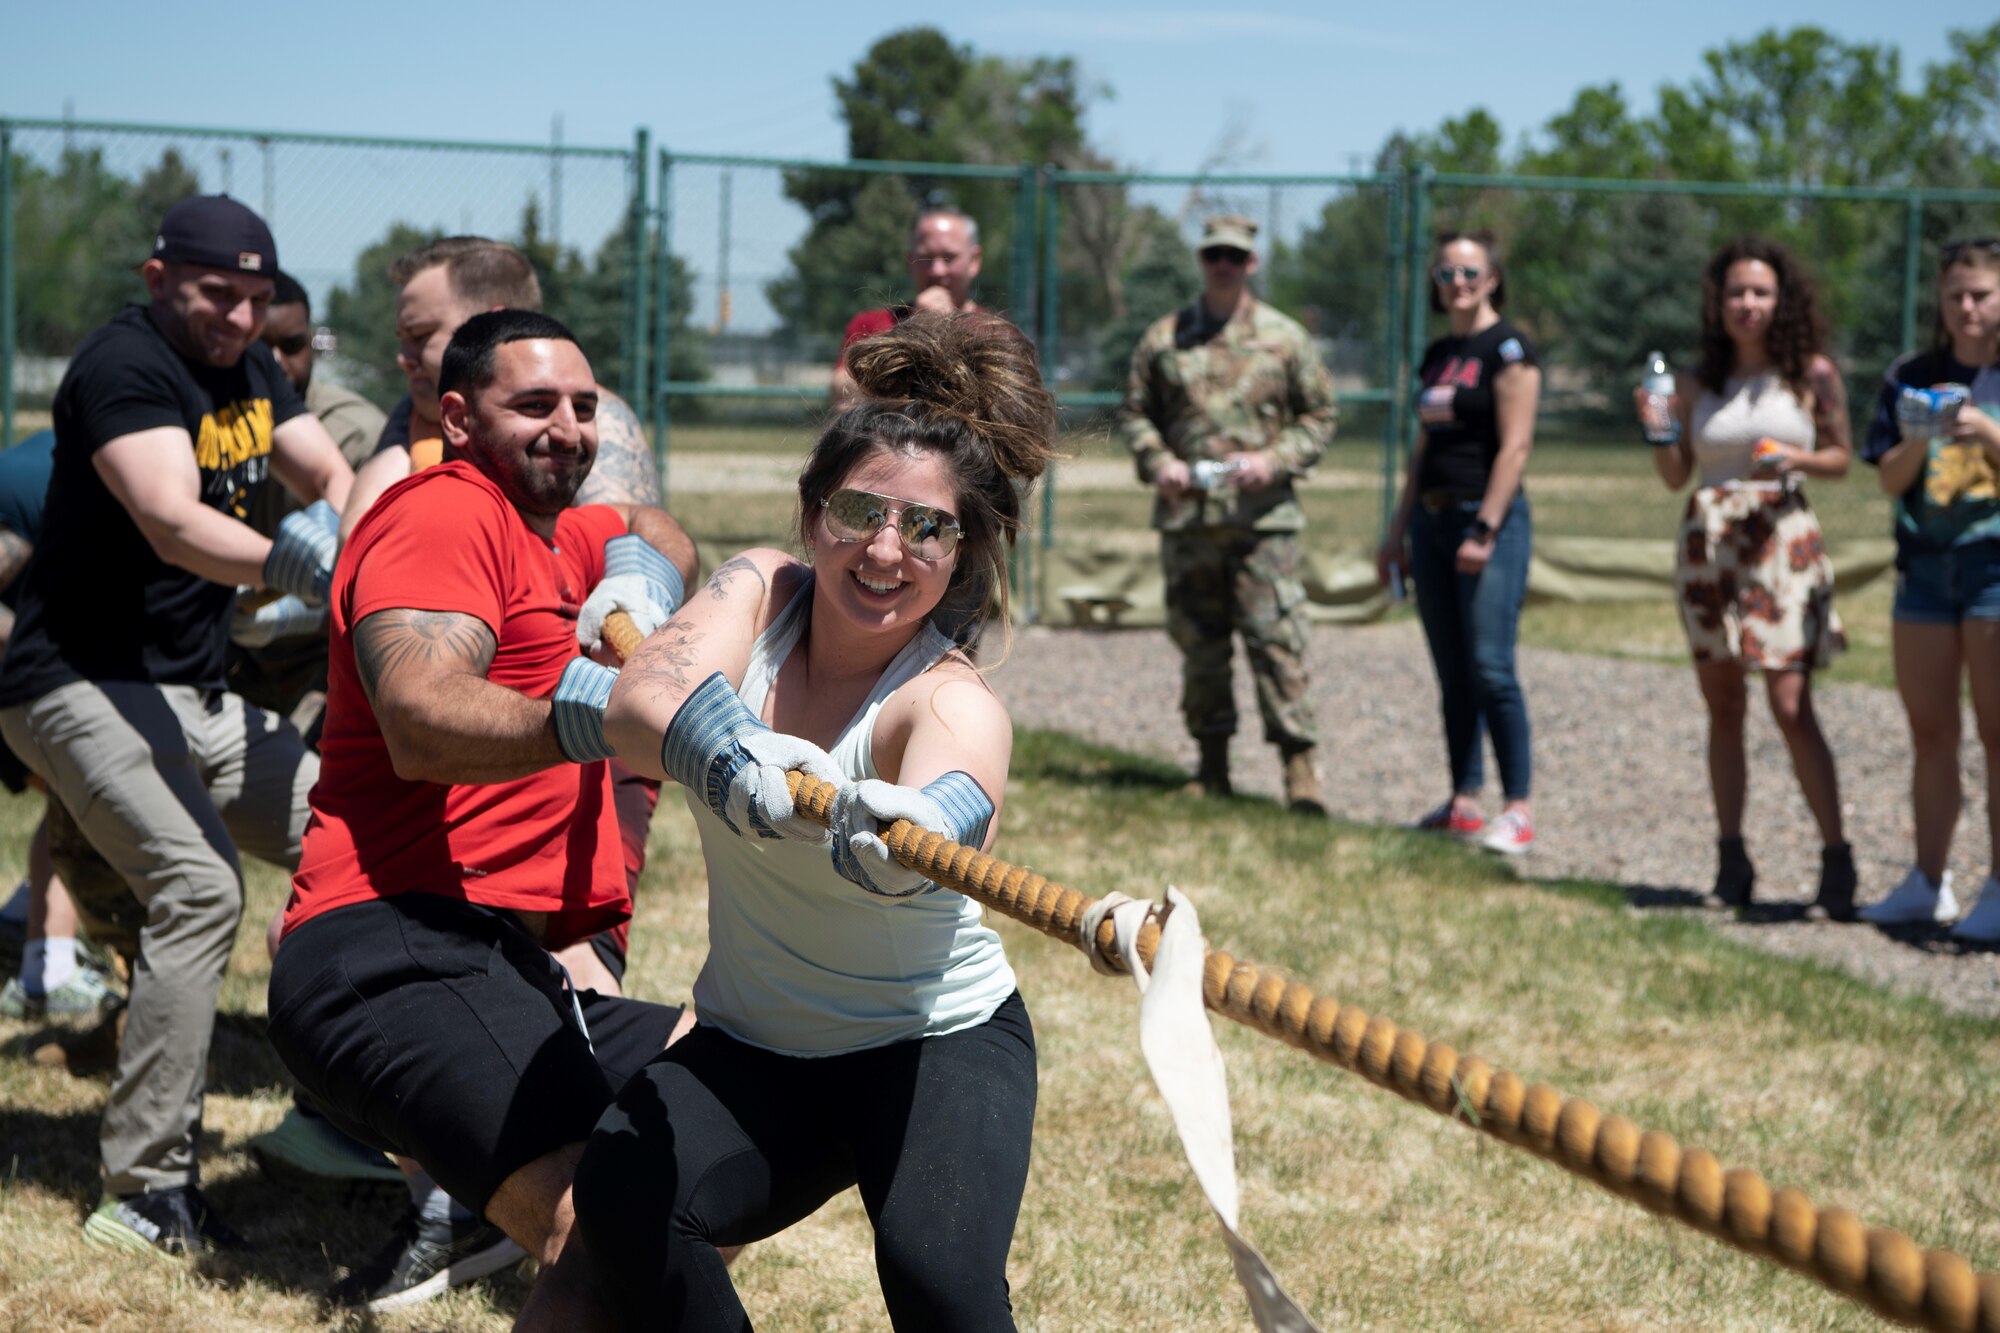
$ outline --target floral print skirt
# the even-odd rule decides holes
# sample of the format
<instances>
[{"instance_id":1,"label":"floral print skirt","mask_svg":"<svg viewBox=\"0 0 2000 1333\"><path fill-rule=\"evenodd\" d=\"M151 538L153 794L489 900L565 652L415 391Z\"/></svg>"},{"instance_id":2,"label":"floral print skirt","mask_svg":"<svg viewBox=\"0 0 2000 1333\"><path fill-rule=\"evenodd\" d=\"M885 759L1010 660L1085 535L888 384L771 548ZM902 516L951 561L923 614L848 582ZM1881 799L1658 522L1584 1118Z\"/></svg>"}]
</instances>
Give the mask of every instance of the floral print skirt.
<instances>
[{"instance_id":1,"label":"floral print skirt","mask_svg":"<svg viewBox=\"0 0 2000 1333\"><path fill-rule=\"evenodd\" d=\"M1752 670L1809 670L1823 667L1846 646L1844 632L1833 606L1834 576L1819 524L1802 490L1788 487L1700 487L1690 497L1677 542L1676 594L1695 663L1737 661Z\"/></svg>"}]
</instances>

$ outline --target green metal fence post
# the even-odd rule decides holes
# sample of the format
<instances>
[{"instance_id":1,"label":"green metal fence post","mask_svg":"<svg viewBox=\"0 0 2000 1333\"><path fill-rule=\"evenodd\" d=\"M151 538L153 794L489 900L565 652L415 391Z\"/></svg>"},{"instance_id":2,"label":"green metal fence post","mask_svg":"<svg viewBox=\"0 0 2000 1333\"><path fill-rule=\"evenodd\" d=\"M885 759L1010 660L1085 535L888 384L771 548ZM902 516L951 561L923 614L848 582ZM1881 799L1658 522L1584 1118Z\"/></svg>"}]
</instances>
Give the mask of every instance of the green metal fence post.
<instances>
[{"instance_id":1,"label":"green metal fence post","mask_svg":"<svg viewBox=\"0 0 2000 1333\"><path fill-rule=\"evenodd\" d=\"M1050 164L1045 174L1042 290L1044 305L1042 316L1043 337L1042 348L1044 379L1054 389L1060 377L1060 234L1061 222L1060 169ZM1052 548L1056 518L1055 486L1052 478L1043 488L1041 547L1044 553ZM1039 581L1031 564L1031 622L1039 622L1043 610ZM1045 576L1047 557L1045 553L1039 563Z\"/></svg>"},{"instance_id":2,"label":"green metal fence post","mask_svg":"<svg viewBox=\"0 0 2000 1333\"><path fill-rule=\"evenodd\" d=\"M1429 294L1427 264L1432 205L1431 192L1435 173L1428 163L1416 162L1409 167L1410 198L1406 207L1408 220L1404 265L1408 284L1407 318L1403 351L1404 361L1398 379L1405 400L1415 392L1417 370L1424 352ZM1406 432L1410 418L1405 416Z\"/></svg>"},{"instance_id":3,"label":"green metal fence post","mask_svg":"<svg viewBox=\"0 0 2000 1333\"><path fill-rule=\"evenodd\" d=\"M667 380L672 316L672 263L666 235L671 155L662 148L658 154L657 198L653 215L652 240L652 259L655 288L652 347L653 353L651 383L648 387L647 412L656 464L664 493L667 432L663 386Z\"/></svg>"},{"instance_id":4,"label":"green metal fence post","mask_svg":"<svg viewBox=\"0 0 2000 1333\"><path fill-rule=\"evenodd\" d=\"M1033 165L1023 163L1016 182L1010 251L1009 317L1024 330L1032 328L1035 290L1035 236L1038 171Z\"/></svg>"},{"instance_id":5,"label":"green metal fence post","mask_svg":"<svg viewBox=\"0 0 2000 1333\"><path fill-rule=\"evenodd\" d=\"M1404 263L1407 241L1404 235L1406 205L1402 183L1392 179L1386 187L1388 197L1383 256L1388 270L1379 373L1388 392L1382 434L1382 483L1378 543L1386 537L1396 507L1399 452L1409 394L1397 375L1401 363Z\"/></svg>"},{"instance_id":6,"label":"green metal fence post","mask_svg":"<svg viewBox=\"0 0 2000 1333\"><path fill-rule=\"evenodd\" d=\"M636 398L642 396L646 379L647 298L649 293L646 269L646 207L650 141L649 131L642 126L635 133L635 145L631 161L633 174L628 221L628 344L625 350L624 382L629 396Z\"/></svg>"},{"instance_id":7,"label":"green metal fence post","mask_svg":"<svg viewBox=\"0 0 2000 1333\"><path fill-rule=\"evenodd\" d=\"M0 120L0 448L11 447L14 442L15 412L16 335L14 214L12 193L13 171L12 126Z\"/></svg>"},{"instance_id":8,"label":"green metal fence post","mask_svg":"<svg viewBox=\"0 0 2000 1333\"><path fill-rule=\"evenodd\" d=\"M1907 352L1917 347L1917 314L1920 290L1923 198L1913 194L1906 199L1904 274L1900 350Z\"/></svg>"}]
</instances>

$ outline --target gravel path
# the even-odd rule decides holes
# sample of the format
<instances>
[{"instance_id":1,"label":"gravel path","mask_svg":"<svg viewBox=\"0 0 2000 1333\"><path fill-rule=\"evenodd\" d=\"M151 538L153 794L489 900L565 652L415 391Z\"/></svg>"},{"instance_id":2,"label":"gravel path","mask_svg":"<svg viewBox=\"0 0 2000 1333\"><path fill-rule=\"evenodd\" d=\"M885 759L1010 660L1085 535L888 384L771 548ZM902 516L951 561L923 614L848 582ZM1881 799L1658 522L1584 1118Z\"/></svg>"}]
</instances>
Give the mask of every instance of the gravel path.
<instances>
[{"instance_id":1,"label":"gravel path","mask_svg":"<svg viewBox=\"0 0 2000 1333\"><path fill-rule=\"evenodd\" d=\"M1714 825L1705 772L1705 715L1689 668L1524 649L1520 664L1535 733L1537 846L1519 865L1532 878L1590 877L1623 885L1634 911L1696 910L1714 872ZM1812 897L1818 870L1818 840L1767 709L1757 708L1750 727L1749 847L1758 867L1757 904L1743 921L1704 912L1718 929L1771 953L1814 958L1894 990L1925 995L1954 1010L2000 1016L2000 951L1963 948L1938 928L1877 928L1803 921L1799 908ZM1449 791L1435 683L1418 626L1315 628L1310 659L1329 809L1338 817L1365 823L1401 824L1435 805ZM1019 725L1064 731L1089 740L1194 766L1195 750L1179 720L1179 653L1159 630L1093 631L1032 628L1017 633L1011 653L991 677ZM1884 896L1906 870L1911 852L1907 723L1892 692L1867 686L1822 686L1815 695L1840 774L1850 842L1855 846L1863 904ZM1967 713L1964 780L1967 797L1951 862L1962 903L1988 874L1984 767ZM1276 796L1280 786L1277 753L1262 742L1247 670L1238 660L1239 712L1248 721L1235 742L1233 770L1239 789Z\"/></svg>"}]
</instances>

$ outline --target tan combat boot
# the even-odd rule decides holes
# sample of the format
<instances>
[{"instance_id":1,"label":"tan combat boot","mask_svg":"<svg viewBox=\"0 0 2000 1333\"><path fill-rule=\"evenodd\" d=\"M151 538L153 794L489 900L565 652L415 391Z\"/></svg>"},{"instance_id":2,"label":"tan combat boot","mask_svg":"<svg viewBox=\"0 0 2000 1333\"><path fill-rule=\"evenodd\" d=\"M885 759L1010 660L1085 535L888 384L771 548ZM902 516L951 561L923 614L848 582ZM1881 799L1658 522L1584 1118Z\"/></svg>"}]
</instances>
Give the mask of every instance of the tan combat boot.
<instances>
[{"instance_id":1,"label":"tan combat boot","mask_svg":"<svg viewBox=\"0 0 2000 1333\"><path fill-rule=\"evenodd\" d=\"M1228 757L1230 737L1226 735L1204 735L1197 738L1200 749L1199 767L1194 778L1182 788L1183 794L1227 797L1234 794L1229 774Z\"/></svg>"},{"instance_id":2,"label":"tan combat boot","mask_svg":"<svg viewBox=\"0 0 2000 1333\"><path fill-rule=\"evenodd\" d=\"M1324 818L1327 813L1314 757L1314 749L1310 746L1284 754L1284 787L1287 807L1293 812Z\"/></svg>"}]
</instances>

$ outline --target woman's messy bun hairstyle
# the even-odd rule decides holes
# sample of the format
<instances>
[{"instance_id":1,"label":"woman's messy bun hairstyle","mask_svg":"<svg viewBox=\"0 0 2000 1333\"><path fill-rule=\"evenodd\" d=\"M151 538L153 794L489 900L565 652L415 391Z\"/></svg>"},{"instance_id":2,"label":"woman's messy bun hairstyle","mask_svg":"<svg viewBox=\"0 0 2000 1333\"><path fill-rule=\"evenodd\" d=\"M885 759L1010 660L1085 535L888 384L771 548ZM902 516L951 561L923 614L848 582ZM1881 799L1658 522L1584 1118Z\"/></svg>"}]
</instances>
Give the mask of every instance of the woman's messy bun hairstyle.
<instances>
[{"instance_id":1,"label":"woman's messy bun hairstyle","mask_svg":"<svg viewBox=\"0 0 2000 1333\"><path fill-rule=\"evenodd\" d=\"M808 547L820 504L864 458L876 450L914 455L927 450L945 458L953 479L962 534L957 564L945 596L931 619L960 643L969 642L990 612L1007 613L1006 551L1020 533L1025 496L1055 456L1056 404L1041 378L1034 349L1017 327L999 315L976 311L954 313L916 312L887 332L857 342L847 350L847 365L864 397L833 419L816 444L799 478L799 534Z\"/></svg>"}]
</instances>

